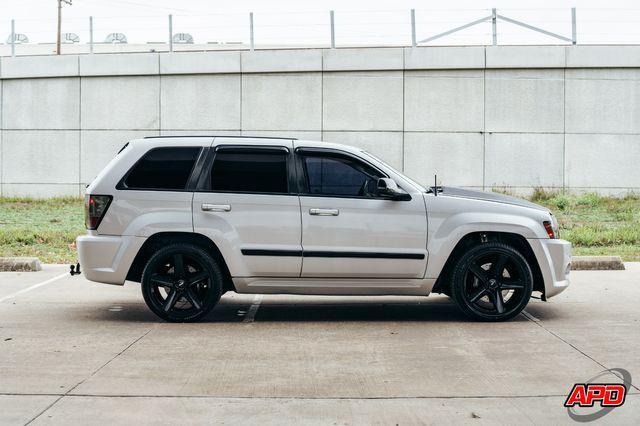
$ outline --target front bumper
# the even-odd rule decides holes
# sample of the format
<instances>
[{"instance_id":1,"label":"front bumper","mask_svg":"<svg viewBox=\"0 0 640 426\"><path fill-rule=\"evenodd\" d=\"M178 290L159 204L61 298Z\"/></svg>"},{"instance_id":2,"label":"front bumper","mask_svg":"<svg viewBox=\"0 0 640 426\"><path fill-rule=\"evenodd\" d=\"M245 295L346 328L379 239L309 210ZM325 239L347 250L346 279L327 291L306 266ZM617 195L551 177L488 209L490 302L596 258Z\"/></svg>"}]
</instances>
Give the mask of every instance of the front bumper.
<instances>
[{"instance_id":1,"label":"front bumper","mask_svg":"<svg viewBox=\"0 0 640 426\"><path fill-rule=\"evenodd\" d=\"M571 243L565 240L557 239L527 239L538 261L544 282L545 292L544 294L545 298L553 297L566 289L570 285L569 276L571 265Z\"/></svg>"},{"instance_id":2,"label":"front bumper","mask_svg":"<svg viewBox=\"0 0 640 426\"><path fill-rule=\"evenodd\" d=\"M76 241L77 245L79 260L82 267L82 271L88 280L110 284L123 285L130 267L145 239L144 237L128 236L109 236L96 234L95 231L89 231L89 233L78 237Z\"/></svg>"}]
</instances>

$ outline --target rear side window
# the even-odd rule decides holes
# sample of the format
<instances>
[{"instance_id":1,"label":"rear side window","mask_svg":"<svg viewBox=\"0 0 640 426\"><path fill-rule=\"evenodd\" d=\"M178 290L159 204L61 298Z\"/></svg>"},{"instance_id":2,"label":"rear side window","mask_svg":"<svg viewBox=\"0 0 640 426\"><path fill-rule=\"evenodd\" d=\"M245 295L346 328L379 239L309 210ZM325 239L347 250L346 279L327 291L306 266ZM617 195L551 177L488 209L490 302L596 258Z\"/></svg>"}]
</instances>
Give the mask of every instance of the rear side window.
<instances>
[{"instance_id":1,"label":"rear side window","mask_svg":"<svg viewBox=\"0 0 640 426\"><path fill-rule=\"evenodd\" d=\"M124 186L128 189L184 190L198 155L201 149L200 147L174 147L170 148L157 148L147 152L124 179Z\"/></svg>"},{"instance_id":2,"label":"rear side window","mask_svg":"<svg viewBox=\"0 0 640 426\"><path fill-rule=\"evenodd\" d=\"M241 150L227 151L222 150L215 154L211 175L211 190L216 191L239 192L270 193L288 193L287 162L288 153L284 152L249 150L242 152Z\"/></svg>"}]
</instances>

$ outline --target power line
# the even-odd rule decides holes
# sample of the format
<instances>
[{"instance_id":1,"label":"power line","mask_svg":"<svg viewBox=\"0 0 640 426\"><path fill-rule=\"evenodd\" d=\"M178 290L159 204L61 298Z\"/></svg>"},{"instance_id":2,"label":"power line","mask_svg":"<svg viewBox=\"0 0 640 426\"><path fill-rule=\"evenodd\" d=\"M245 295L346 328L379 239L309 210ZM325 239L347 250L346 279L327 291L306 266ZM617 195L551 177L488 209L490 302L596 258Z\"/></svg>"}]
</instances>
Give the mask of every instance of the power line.
<instances>
[{"instance_id":1,"label":"power line","mask_svg":"<svg viewBox=\"0 0 640 426\"><path fill-rule=\"evenodd\" d=\"M123 0L87 0L93 2L106 3L110 4L115 3L137 7L140 7L157 10L172 11L177 11L192 14L198 14L209 13L205 11L171 7L167 7L136 2L137 1Z\"/></svg>"}]
</instances>

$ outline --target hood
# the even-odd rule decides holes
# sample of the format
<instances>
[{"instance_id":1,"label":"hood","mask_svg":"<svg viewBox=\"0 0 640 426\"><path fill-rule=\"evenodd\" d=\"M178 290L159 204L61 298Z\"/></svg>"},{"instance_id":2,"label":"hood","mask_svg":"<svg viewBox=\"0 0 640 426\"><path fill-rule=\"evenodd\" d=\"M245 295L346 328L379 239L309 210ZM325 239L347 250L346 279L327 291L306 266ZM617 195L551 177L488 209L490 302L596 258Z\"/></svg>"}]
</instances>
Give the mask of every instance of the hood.
<instances>
[{"instance_id":1,"label":"hood","mask_svg":"<svg viewBox=\"0 0 640 426\"><path fill-rule=\"evenodd\" d=\"M441 187L442 191L438 193L447 196L462 198L467 198L493 202L508 204L535 209L543 211L549 211L547 208L531 202L518 198L492 192L479 191L447 186L448 187Z\"/></svg>"}]
</instances>

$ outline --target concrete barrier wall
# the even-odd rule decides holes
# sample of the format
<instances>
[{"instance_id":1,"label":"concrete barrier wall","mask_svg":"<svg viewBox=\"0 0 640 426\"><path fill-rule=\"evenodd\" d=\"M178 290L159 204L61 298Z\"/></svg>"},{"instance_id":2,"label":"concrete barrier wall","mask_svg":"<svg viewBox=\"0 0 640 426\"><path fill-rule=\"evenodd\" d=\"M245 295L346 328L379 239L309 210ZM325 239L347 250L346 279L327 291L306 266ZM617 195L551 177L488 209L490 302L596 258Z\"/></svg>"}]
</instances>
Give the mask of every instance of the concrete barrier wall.
<instances>
[{"instance_id":1,"label":"concrete barrier wall","mask_svg":"<svg viewBox=\"0 0 640 426\"><path fill-rule=\"evenodd\" d=\"M0 59L0 189L3 196L32 196L83 195L84 187L127 140L151 135L192 134L286 136L344 143L364 147L424 184L432 184L435 172L442 184L480 188L505 187L520 193L539 187L620 194L640 188L640 46L500 46L496 47L449 47L288 50L21 57Z\"/></svg>"}]
</instances>

